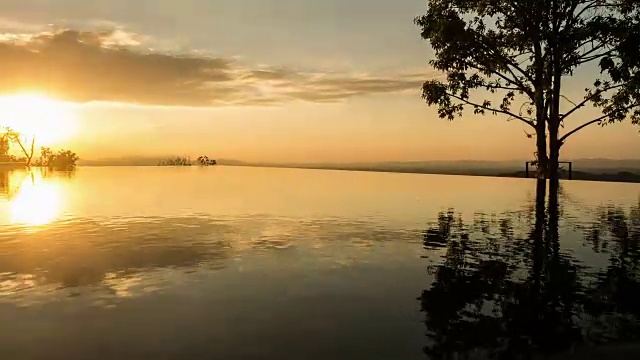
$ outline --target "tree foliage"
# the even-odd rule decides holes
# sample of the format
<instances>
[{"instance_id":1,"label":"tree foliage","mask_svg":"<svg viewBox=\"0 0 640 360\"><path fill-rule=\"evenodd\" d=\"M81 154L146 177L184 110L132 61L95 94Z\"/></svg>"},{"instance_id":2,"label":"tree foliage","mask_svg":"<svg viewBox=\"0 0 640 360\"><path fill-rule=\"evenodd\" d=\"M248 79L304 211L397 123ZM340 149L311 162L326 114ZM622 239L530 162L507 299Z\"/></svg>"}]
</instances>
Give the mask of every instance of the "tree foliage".
<instances>
[{"instance_id":1,"label":"tree foliage","mask_svg":"<svg viewBox=\"0 0 640 360\"><path fill-rule=\"evenodd\" d=\"M217 161L213 159L209 159L209 157L207 156L201 156L197 158L198 162L201 166L212 166L217 165Z\"/></svg>"},{"instance_id":2,"label":"tree foliage","mask_svg":"<svg viewBox=\"0 0 640 360\"><path fill-rule=\"evenodd\" d=\"M36 163L36 165L53 169L60 170L68 170L72 169L76 167L76 163L79 159L78 155L72 151L63 149L56 152L51 149L47 147L41 147L41 157Z\"/></svg>"},{"instance_id":3,"label":"tree foliage","mask_svg":"<svg viewBox=\"0 0 640 360\"><path fill-rule=\"evenodd\" d=\"M9 137L5 134L1 134L0 137L0 156L7 156L9 152L11 143Z\"/></svg>"},{"instance_id":4,"label":"tree foliage","mask_svg":"<svg viewBox=\"0 0 640 360\"><path fill-rule=\"evenodd\" d=\"M460 115L467 104L472 107L475 113L483 114L487 112L505 114L533 126L534 119L528 114L515 111L510 104L517 95L527 95L533 102L533 71L530 59L528 64L522 65L522 60L529 56L527 38L518 34L532 31L530 22L499 16L500 8L507 6L498 2L482 1L455 1L431 0L427 14L416 19L416 23L422 28L422 37L428 39L437 56L430 63L433 67L446 73L446 83L439 80L427 81L424 86L423 96L429 105L438 105L440 116L451 120ZM501 104L495 104L490 100L474 101L470 98L473 89L483 89L493 93L500 93L502 99ZM528 15L523 8L514 8L511 16L526 19ZM488 23L487 17L494 17L493 24Z\"/></svg>"},{"instance_id":5,"label":"tree foliage","mask_svg":"<svg viewBox=\"0 0 640 360\"><path fill-rule=\"evenodd\" d=\"M446 80L431 80L424 83L423 97L429 105L437 106L440 117L452 120L460 115L469 107L477 114L507 115L509 119L518 120L535 131L540 162L545 167L547 163L547 155L551 157L551 170L556 172L560 148L570 136L593 124L604 125L629 119L635 124L640 123L640 41L640 2L632 0L428 0L428 13L414 20L435 52L435 57L429 64L446 75ZM593 85L585 89L584 99L572 102L563 92L563 79L579 70L592 69L589 73ZM588 105L596 107L601 114L580 124L560 135L559 130L580 109ZM566 112L561 112L561 103L570 105ZM549 148L547 153L547 135Z\"/></svg>"},{"instance_id":6,"label":"tree foliage","mask_svg":"<svg viewBox=\"0 0 640 360\"><path fill-rule=\"evenodd\" d=\"M157 166L192 166L191 158L175 156L159 162Z\"/></svg>"},{"instance_id":7,"label":"tree foliage","mask_svg":"<svg viewBox=\"0 0 640 360\"><path fill-rule=\"evenodd\" d=\"M26 164L30 166L34 155L35 137L32 138L31 142L30 147L26 147L27 139L22 134L10 128L5 128L4 132L0 138L0 155L7 155L11 147L11 144L17 144L23 153Z\"/></svg>"}]
</instances>

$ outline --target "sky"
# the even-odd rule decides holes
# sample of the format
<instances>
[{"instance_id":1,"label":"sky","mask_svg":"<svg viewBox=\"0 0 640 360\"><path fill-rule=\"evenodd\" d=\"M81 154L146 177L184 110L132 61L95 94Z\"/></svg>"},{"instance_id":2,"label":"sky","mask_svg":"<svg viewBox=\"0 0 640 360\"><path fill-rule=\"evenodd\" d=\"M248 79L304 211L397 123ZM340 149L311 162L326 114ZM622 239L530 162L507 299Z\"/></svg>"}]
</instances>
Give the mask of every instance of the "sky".
<instances>
[{"instance_id":1,"label":"sky","mask_svg":"<svg viewBox=\"0 0 640 360\"><path fill-rule=\"evenodd\" d=\"M440 76L427 65L433 54L412 20L426 11L425 0L115 0L97 2L82 0L0 0L0 67L4 73L0 80L0 119L19 129L21 124L51 146L72 148L84 159L177 155L274 162L353 162L441 160L508 160L533 158L534 140L526 138L524 124L498 116L478 116L468 113L452 122L438 118L436 108L429 108L420 98L422 82ZM616 124L605 128L592 127L571 138L563 150L564 158L633 158L640 154L640 133L629 124ZM565 95L575 101L581 100L589 71L569 80ZM587 109L577 114L575 126L597 114L596 110Z\"/></svg>"}]
</instances>

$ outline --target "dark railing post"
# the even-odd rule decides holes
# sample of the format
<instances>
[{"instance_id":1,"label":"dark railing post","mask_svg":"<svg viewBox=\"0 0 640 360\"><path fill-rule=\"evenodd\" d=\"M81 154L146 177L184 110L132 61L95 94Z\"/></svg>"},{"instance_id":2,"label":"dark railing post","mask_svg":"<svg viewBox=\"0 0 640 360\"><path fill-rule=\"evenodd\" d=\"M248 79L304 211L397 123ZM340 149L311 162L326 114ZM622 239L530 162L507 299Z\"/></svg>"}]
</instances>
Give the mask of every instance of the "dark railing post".
<instances>
[{"instance_id":1,"label":"dark railing post","mask_svg":"<svg viewBox=\"0 0 640 360\"><path fill-rule=\"evenodd\" d=\"M529 178L529 162L526 162L525 164L525 168L526 170L525 169L526 178Z\"/></svg>"},{"instance_id":2,"label":"dark railing post","mask_svg":"<svg viewBox=\"0 0 640 360\"><path fill-rule=\"evenodd\" d=\"M569 162L569 180L572 180L572 162Z\"/></svg>"}]
</instances>

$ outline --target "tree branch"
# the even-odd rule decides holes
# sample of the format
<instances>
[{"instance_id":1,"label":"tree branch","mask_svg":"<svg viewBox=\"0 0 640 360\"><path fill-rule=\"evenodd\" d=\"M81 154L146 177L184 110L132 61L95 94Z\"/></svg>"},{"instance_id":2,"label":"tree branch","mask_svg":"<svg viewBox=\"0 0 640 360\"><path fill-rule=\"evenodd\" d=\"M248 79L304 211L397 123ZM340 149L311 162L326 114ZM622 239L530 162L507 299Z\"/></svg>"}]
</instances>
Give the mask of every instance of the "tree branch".
<instances>
[{"instance_id":1,"label":"tree branch","mask_svg":"<svg viewBox=\"0 0 640 360\"><path fill-rule=\"evenodd\" d=\"M513 84L520 87L517 89L513 89L513 90L525 92L533 101L535 96L530 89L520 82L514 74L514 80L501 73L497 71L489 69L489 68L481 66L467 62L464 63L469 67L484 73L487 73L495 75L506 81L509 84Z\"/></svg>"},{"instance_id":2,"label":"tree branch","mask_svg":"<svg viewBox=\"0 0 640 360\"><path fill-rule=\"evenodd\" d=\"M620 4L601 3L603 2L596 0L595 0L584 6L581 10L575 17L577 19L581 17L585 12L592 9L603 8L615 8L620 7Z\"/></svg>"},{"instance_id":3,"label":"tree branch","mask_svg":"<svg viewBox=\"0 0 640 360\"><path fill-rule=\"evenodd\" d=\"M577 19L581 17L585 12L593 8L596 8L597 6L598 1L596 0L597 1L593 1L585 6L586 7L582 8L580 12L573 17L576 19Z\"/></svg>"},{"instance_id":4,"label":"tree branch","mask_svg":"<svg viewBox=\"0 0 640 360\"><path fill-rule=\"evenodd\" d=\"M14 141L17 142L23 152L26 158L27 157L29 156L27 151L23 145L22 142L17 134L12 137L14 137Z\"/></svg>"},{"instance_id":5,"label":"tree branch","mask_svg":"<svg viewBox=\"0 0 640 360\"><path fill-rule=\"evenodd\" d=\"M590 56L587 57L586 55L591 53L592 51L587 52L584 54L580 55L580 57L576 59L576 63L577 65L581 65L585 63L613 54L616 51L614 49L602 53Z\"/></svg>"},{"instance_id":6,"label":"tree branch","mask_svg":"<svg viewBox=\"0 0 640 360\"><path fill-rule=\"evenodd\" d=\"M607 115L606 115L588 122L578 127L566 134L562 137L559 140L560 143L564 143L565 140L572 135L585 128L593 124L600 123L605 118L609 116Z\"/></svg>"},{"instance_id":7,"label":"tree branch","mask_svg":"<svg viewBox=\"0 0 640 360\"><path fill-rule=\"evenodd\" d=\"M517 80L518 76L516 76L513 70L508 66L512 67L522 74L529 82L534 83L534 79L516 63L512 61L507 57L486 44L484 41L480 41L480 44L484 46L486 50L490 51L495 56L500 60L501 60L506 69L510 72L513 77ZM487 38L484 34L476 33L482 36L482 38L486 40ZM517 81L516 84L520 86L525 87L521 82Z\"/></svg>"},{"instance_id":8,"label":"tree branch","mask_svg":"<svg viewBox=\"0 0 640 360\"><path fill-rule=\"evenodd\" d=\"M596 119L590 121L576 128L563 136L558 140L562 144L568 138L579 131L593 124L600 123L607 118L611 116L611 114L607 114L600 117ZM627 111L635 107L639 107L640 105L640 104L634 104L623 109L622 111Z\"/></svg>"},{"instance_id":9,"label":"tree branch","mask_svg":"<svg viewBox=\"0 0 640 360\"><path fill-rule=\"evenodd\" d=\"M478 85L478 86L483 87L487 89L503 90L512 91L527 91L518 87L510 87L498 85L486 84Z\"/></svg>"},{"instance_id":10,"label":"tree branch","mask_svg":"<svg viewBox=\"0 0 640 360\"><path fill-rule=\"evenodd\" d=\"M32 139L30 150L30 154L28 157L27 167L30 167L33 157L34 153L35 139L35 135Z\"/></svg>"},{"instance_id":11,"label":"tree branch","mask_svg":"<svg viewBox=\"0 0 640 360\"><path fill-rule=\"evenodd\" d=\"M602 89L585 98L582 102L575 106L575 107L565 114L561 116L561 121L565 119L572 114L581 108L586 105L586 103L590 101L594 98L608 91L624 86L624 84L618 84L618 85L607 87L609 88Z\"/></svg>"},{"instance_id":12,"label":"tree branch","mask_svg":"<svg viewBox=\"0 0 640 360\"><path fill-rule=\"evenodd\" d=\"M470 101L459 96L453 94L447 93L447 95L452 97L469 105L489 111L496 113L500 113L503 114L508 115L527 124L535 129L535 126L534 122L523 117L515 114L509 111L498 109L488 107L480 104L474 103Z\"/></svg>"}]
</instances>

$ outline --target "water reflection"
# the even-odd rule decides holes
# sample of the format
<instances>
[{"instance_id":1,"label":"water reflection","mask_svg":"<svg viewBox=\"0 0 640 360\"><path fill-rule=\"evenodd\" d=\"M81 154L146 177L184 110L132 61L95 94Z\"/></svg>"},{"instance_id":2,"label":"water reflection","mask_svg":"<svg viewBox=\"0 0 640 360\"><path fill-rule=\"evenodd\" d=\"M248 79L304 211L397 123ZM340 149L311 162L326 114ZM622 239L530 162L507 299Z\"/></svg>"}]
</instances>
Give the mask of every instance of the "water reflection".
<instances>
[{"instance_id":1,"label":"water reflection","mask_svg":"<svg viewBox=\"0 0 640 360\"><path fill-rule=\"evenodd\" d=\"M85 293L106 288L116 296L131 295L127 289L134 285L140 285L140 291L146 291L150 287L158 287L162 270L186 268L200 268L213 269L223 265L218 261L228 257L230 246L225 240L226 227L217 225L206 219L175 219L149 218L138 221L131 219L123 221L100 222L78 219L65 223L62 231L55 229L45 229L36 233L15 233L8 237L0 237L0 295L11 296L23 305L32 297L42 295L53 289L78 289L71 294Z\"/></svg>"},{"instance_id":2,"label":"water reflection","mask_svg":"<svg viewBox=\"0 0 640 360\"><path fill-rule=\"evenodd\" d=\"M561 217L557 189L551 189L548 201L545 205L545 186L539 184L535 201L523 212L507 213L491 218L480 216L469 223L453 210L440 214L436 222L427 229L424 236L424 246L428 253L442 252L442 260L430 269L435 279L419 298L430 340L424 351L430 358L445 359L469 356L473 358L529 358L535 354L546 355L567 352L583 346L635 340L640 329L640 251L640 204L626 211L612 206L602 208L597 214L597 219L583 228L584 238L590 241L594 251L608 254L607 266L600 266L563 247L569 240L559 237L560 229L566 227ZM521 228L529 228L528 234L521 233Z\"/></svg>"},{"instance_id":3,"label":"water reflection","mask_svg":"<svg viewBox=\"0 0 640 360\"><path fill-rule=\"evenodd\" d=\"M134 297L172 288L186 275L198 272L207 273L228 268L231 259L239 259L251 253L264 253L267 258L276 259L275 252L287 252L296 256L277 266L290 266L292 261L303 262L312 253L325 261L327 265L336 268L365 263L364 257L373 246L380 248L386 243L412 241L419 247L419 230L407 231L379 228L373 223L351 223L338 221L301 221L293 219L252 216L217 219L207 215L190 215L176 218L159 217L87 219L83 218L68 219L34 232L17 230L0 235L0 298L22 306L51 302L57 298L84 295L106 302L98 305L112 305L112 299Z\"/></svg>"},{"instance_id":4,"label":"water reflection","mask_svg":"<svg viewBox=\"0 0 640 360\"><path fill-rule=\"evenodd\" d=\"M27 172L23 171L0 171L0 197L5 203L7 210L9 223L22 226L31 227L36 227L49 224L58 219L62 212L64 196L61 183L53 179L47 179L47 173L37 170Z\"/></svg>"},{"instance_id":5,"label":"water reflection","mask_svg":"<svg viewBox=\"0 0 640 360\"><path fill-rule=\"evenodd\" d=\"M26 172L4 169L0 169L0 199L7 201L11 200L15 195L18 191L21 183L25 180L27 174Z\"/></svg>"},{"instance_id":6,"label":"water reflection","mask_svg":"<svg viewBox=\"0 0 640 360\"><path fill-rule=\"evenodd\" d=\"M64 174L42 174L42 178L11 174L6 199L0 199L0 325L0 359L48 358L52 352L65 359L97 358L318 359L338 358L397 359L425 358L422 347L434 358L491 355L508 359L535 353L555 353L586 344L629 339L636 333L637 269L640 205L628 202L629 191L637 197L637 188L598 183L580 189L581 183L566 183L567 191L547 200L546 187L539 188L540 196L527 202L534 182L492 179L293 171L221 168L211 172L147 168L81 168L71 180ZM23 191L44 181L55 185L60 197L60 210L48 224L36 227L10 223L9 204ZM608 200L626 206L594 206ZM488 189L480 198L467 189ZM425 270L427 261L433 264L431 277ZM426 230L425 219L434 220ZM426 341L424 321L430 338Z\"/></svg>"},{"instance_id":7,"label":"water reflection","mask_svg":"<svg viewBox=\"0 0 640 360\"><path fill-rule=\"evenodd\" d=\"M0 169L0 197L7 197L8 195L10 185L9 180L9 172L5 170Z\"/></svg>"},{"instance_id":8,"label":"water reflection","mask_svg":"<svg viewBox=\"0 0 640 360\"><path fill-rule=\"evenodd\" d=\"M39 226L48 224L54 221L61 213L62 199L63 199L61 187L56 182L48 181L43 181L42 173L32 173L20 183L18 192L10 201L9 207L11 223L32 226Z\"/></svg>"}]
</instances>

